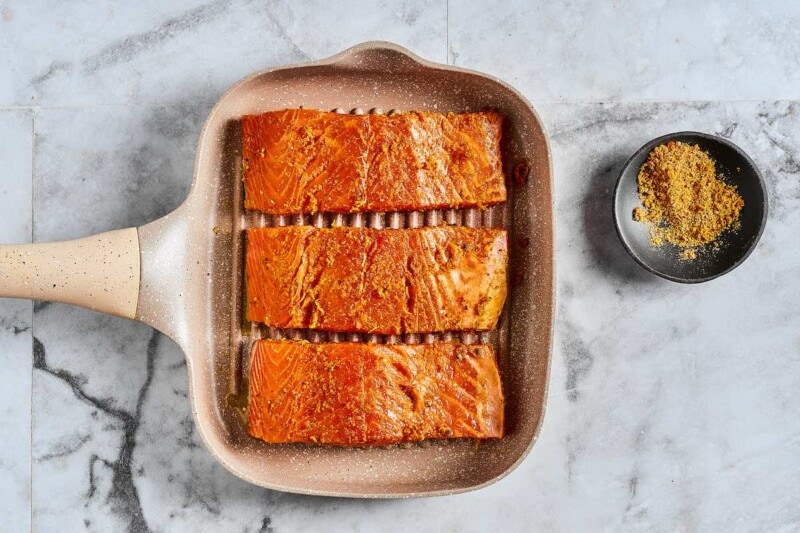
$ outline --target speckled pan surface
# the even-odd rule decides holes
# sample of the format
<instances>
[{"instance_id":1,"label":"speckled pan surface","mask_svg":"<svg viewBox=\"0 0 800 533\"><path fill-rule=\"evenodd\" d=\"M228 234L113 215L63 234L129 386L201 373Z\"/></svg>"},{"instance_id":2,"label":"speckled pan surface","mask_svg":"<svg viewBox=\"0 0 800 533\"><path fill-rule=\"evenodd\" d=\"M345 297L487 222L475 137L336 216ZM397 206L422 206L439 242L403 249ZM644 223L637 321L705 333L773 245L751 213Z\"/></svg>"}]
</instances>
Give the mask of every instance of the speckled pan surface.
<instances>
[{"instance_id":1,"label":"speckled pan surface","mask_svg":"<svg viewBox=\"0 0 800 533\"><path fill-rule=\"evenodd\" d=\"M554 298L553 201L550 154L543 126L528 102L514 89L488 76L424 61L392 43L362 43L324 61L264 71L238 82L215 106L200 137L193 185L186 202L171 214L139 229L142 272L137 318L170 335L186 351L196 424L211 453L233 473L255 484L290 492L355 497L413 497L462 492L492 483L511 471L534 445L544 414L551 350ZM437 442L425 447L353 448L270 445L248 437L240 412L227 401L234 374L230 321L239 321L237 305L230 305L243 273L232 252L240 227L235 186L240 158L238 117L245 114L300 106L321 109L381 109L467 111L494 108L507 118L503 146L504 168L509 180L509 201L502 214L510 231L510 293L497 337L506 402L507 436L502 440ZM512 180L513 168L524 159L530 167L527 179Z\"/></svg>"}]
</instances>

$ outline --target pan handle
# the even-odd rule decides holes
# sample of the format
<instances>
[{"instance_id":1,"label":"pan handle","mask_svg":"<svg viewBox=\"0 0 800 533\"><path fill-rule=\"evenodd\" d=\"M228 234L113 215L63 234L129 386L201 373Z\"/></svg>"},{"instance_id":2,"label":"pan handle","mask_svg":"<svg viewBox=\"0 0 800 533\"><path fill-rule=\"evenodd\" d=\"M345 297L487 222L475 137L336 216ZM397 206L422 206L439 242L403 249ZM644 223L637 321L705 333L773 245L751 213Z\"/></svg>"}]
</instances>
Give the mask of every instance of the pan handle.
<instances>
[{"instance_id":1,"label":"pan handle","mask_svg":"<svg viewBox=\"0 0 800 533\"><path fill-rule=\"evenodd\" d=\"M0 246L0 297L47 300L78 305L100 312L133 319L137 309L140 280L140 260L138 230L134 227L99 234L71 241Z\"/></svg>"}]
</instances>

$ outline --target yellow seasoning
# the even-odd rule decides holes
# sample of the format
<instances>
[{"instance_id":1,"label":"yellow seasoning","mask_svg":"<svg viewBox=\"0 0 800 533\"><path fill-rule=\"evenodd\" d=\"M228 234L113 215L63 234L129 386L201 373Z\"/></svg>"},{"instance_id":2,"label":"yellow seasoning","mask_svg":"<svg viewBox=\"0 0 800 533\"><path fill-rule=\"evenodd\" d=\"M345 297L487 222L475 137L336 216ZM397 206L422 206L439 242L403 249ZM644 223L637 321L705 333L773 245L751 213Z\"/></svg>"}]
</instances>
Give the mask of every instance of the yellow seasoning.
<instances>
[{"instance_id":1,"label":"yellow seasoning","mask_svg":"<svg viewBox=\"0 0 800 533\"><path fill-rule=\"evenodd\" d=\"M668 241L681 249L680 258L689 261L697 258L698 248L714 241L727 229L736 229L744 202L734 186L727 184L718 177L713 159L697 145L672 141L654 148L640 169L637 180L639 196L642 206L633 210L633 218L637 221L650 223L650 242L657 247Z\"/></svg>"}]
</instances>

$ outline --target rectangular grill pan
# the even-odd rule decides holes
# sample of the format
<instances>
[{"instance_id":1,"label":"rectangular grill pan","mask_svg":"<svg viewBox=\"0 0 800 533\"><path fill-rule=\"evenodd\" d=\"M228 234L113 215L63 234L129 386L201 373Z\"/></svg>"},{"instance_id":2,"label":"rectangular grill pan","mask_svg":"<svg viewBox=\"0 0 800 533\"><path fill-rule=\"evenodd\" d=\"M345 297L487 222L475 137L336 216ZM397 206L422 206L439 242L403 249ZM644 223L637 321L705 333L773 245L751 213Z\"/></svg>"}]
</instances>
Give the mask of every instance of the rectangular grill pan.
<instances>
[{"instance_id":1,"label":"rectangular grill pan","mask_svg":"<svg viewBox=\"0 0 800 533\"><path fill-rule=\"evenodd\" d=\"M0 296L58 300L146 322L173 338L186 353L194 418L208 450L231 472L252 483L281 491L347 497L416 497L464 492L490 484L512 471L533 447L544 415L551 351L554 301L553 197L549 148L541 120L524 97L503 82L482 74L428 62L391 43L376 42L359 45L323 61L261 71L239 82L224 95L211 112L199 139L193 183L186 201L172 213L143 227L119 230L64 243L0 246ZM443 224L509 228L509 295L496 332L478 334L451 332L429 335L384 336L273 329L244 321L244 230L249 227L309 224L318 226L413 227ZM321 214L290 217L270 216L244 211L241 177L241 135L238 119L243 115L297 107L355 113L421 110L464 112L493 108L505 117L502 153L510 201L486 210L468 209L403 213ZM268 444L248 436L245 423L247 361L252 341L258 338L302 338L312 341L406 342L413 343L455 339L465 343L488 342L495 346L506 398L506 436L500 440L476 441L463 439L399 446L358 448Z\"/></svg>"}]
</instances>

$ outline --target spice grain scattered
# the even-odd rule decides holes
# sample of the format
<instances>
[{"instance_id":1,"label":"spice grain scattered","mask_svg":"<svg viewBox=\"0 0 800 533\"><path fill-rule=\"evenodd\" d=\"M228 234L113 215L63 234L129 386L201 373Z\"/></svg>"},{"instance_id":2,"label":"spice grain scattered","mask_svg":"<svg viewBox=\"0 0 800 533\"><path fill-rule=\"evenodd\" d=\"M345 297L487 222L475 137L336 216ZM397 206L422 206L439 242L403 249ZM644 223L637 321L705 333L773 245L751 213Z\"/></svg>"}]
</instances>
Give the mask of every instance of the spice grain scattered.
<instances>
[{"instance_id":1,"label":"spice grain scattered","mask_svg":"<svg viewBox=\"0 0 800 533\"><path fill-rule=\"evenodd\" d=\"M642 206L634 209L633 218L637 221L650 223L650 242L658 247L667 241L681 248L681 260L694 260L697 256L698 248L714 241L727 229L736 229L744 202L734 186L726 183L718 176L714 160L698 146L674 141L655 147L640 170L637 178L639 195Z\"/></svg>"}]
</instances>

